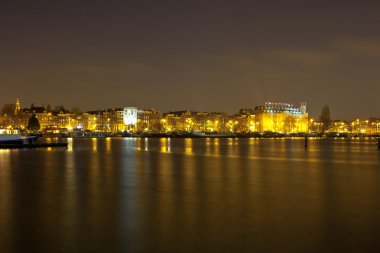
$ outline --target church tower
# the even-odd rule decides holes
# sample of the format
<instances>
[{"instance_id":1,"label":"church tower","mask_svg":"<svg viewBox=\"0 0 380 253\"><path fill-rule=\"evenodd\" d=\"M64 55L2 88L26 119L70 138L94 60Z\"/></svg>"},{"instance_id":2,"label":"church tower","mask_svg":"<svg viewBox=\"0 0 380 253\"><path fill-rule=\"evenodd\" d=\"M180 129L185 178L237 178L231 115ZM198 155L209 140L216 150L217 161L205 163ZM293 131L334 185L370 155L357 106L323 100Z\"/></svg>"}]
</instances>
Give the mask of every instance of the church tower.
<instances>
[{"instance_id":1,"label":"church tower","mask_svg":"<svg viewBox=\"0 0 380 253\"><path fill-rule=\"evenodd\" d=\"M305 113L306 113L307 107L306 106L306 102L301 102L301 107L300 107L302 112Z\"/></svg>"},{"instance_id":2,"label":"church tower","mask_svg":"<svg viewBox=\"0 0 380 253\"><path fill-rule=\"evenodd\" d=\"M21 110L21 108L19 98L18 99L17 97L15 106L15 110L14 114L17 115L18 115Z\"/></svg>"}]
</instances>

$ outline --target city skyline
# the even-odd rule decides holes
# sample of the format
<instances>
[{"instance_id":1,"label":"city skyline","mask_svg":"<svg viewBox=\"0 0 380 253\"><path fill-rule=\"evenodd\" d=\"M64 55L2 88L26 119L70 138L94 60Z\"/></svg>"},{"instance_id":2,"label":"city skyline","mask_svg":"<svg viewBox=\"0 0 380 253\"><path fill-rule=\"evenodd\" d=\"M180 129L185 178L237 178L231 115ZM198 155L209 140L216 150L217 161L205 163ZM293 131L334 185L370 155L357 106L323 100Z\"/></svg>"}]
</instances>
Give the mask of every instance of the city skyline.
<instances>
[{"instance_id":1,"label":"city skyline","mask_svg":"<svg viewBox=\"0 0 380 253\"><path fill-rule=\"evenodd\" d=\"M83 135L92 133L96 135L109 133L116 134L127 132L142 134L156 134L185 133L189 134L200 133L236 134L253 135L269 133L288 134L322 134L327 133L332 136L338 137L350 134L357 135L375 135L380 133L380 118L374 118L347 120L332 119L328 105L324 107L319 118L314 118L309 115L306 102L302 102L299 106L289 103L269 102L249 108L243 108L232 114L221 112L215 112L184 110L163 112L159 110L133 106L127 106L116 108L107 108L89 111L82 111L78 108L68 109L62 105L54 107L50 105L44 106L37 106L33 104L29 107L23 108L19 99L15 99L17 103L4 105L0 114L0 128L40 131L45 134Z\"/></svg>"},{"instance_id":2,"label":"city skyline","mask_svg":"<svg viewBox=\"0 0 380 253\"><path fill-rule=\"evenodd\" d=\"M2 104L12 102L17 96L26 104L63 104L70 108L77 106L85 110L122 106L126 104L155 108L161 111L189 109L197 111L223 111L229 113L269 101L292 101L295 105L307 100L310 114L316 118L325 104L330 106L333 118L349 120L356 118L379 117L379 74L376 68L380 62L380 40L376 25L379 21L380 4L372 1L347 1L343 4L324 0L316 2L290 1L279 3L268 3L264 1L241 1L232 3L227 1L177 2L165 2L147 1L143 3L124 1L65 1L59 4L41 0L30 2L15 2L4 4L0 10L0 27L3 32L0 50L2 68L0 78L1 87L0 100Z\"/></svg>"},{"instance_id":3,"label":"city skyline","mask_svg":"<svg viewBox=\"0 0 380 253\"><path fill-rule=\"evenodd\" d=\"M165 113L182 111L197 112L221 113L225 113L229 115L237 114L240 110L245 109L254 109L262 104L257 104L245 107L238 108L235 110L230 109L226 111L218 110L196 110L192 108L174 108L166 110L162 110L157 106L148 106L124 103L123 105L115 106L111 106L101 107L99 106L95 108L85 109L75 105L70 107L65 104L45 103L38 103L32 102L28 104L26 103L17 96L16 103L14 102L0 103L0 108L11 104L16 106L18 102L18 106L22 109L28 109L33 106L38 107L44 107L46 110L49 106L53 112L57 107L62 107L66 110L71 112L72 111L85 112L104 111L112 109L128 107L129 106L135 107L141 109L148 110L152 109L161 112ZM331 107L328 105L323 105L318 112L314 115L310 113L309 103L303 101L299 103L294 103L287 101L286 102L282 101L265 101L262 105L269 103L283 103L288 104L294 106L302 105L304 102L309 114L309 118L314 120L318 120L322 113L323 106L328 106L331 111ZM336 118L332 112L331 120L337 120L350 121L358 119L368 119L373 118L375 119L380 118L379 116L372 116L366 117L362 116L346 118Z\"/></svg>"}]
</instances>

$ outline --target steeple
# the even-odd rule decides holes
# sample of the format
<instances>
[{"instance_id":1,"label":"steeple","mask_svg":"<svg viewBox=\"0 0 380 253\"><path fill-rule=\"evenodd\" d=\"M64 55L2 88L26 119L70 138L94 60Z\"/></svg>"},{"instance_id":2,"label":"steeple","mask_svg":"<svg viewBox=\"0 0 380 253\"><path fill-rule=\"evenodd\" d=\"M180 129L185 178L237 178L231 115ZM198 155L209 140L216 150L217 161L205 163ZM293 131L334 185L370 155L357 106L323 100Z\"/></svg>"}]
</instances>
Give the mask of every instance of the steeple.
<instances>
[{"instance_id":1,"label":"steeple","mask_svg":"<svg viewBox=\"0 0 380 253\"><path fill-rule=\"evenodd\" d=\"M306 103L307 102L301 102L301 111L302 109L303 113L306 113L307 108Z\"/></svg>"},{"instance_id":2,"label":"steeple","mask_svg":"<svg viewBox=\"0 0 380 253\"><path fill-rule=\"evenodd\" d=\"M15 106L15 110L14 114L17 115L18 115L18 114L21 110L21 108L19 98L18 99L17 97Z\"/></svg>"}]
</instances>

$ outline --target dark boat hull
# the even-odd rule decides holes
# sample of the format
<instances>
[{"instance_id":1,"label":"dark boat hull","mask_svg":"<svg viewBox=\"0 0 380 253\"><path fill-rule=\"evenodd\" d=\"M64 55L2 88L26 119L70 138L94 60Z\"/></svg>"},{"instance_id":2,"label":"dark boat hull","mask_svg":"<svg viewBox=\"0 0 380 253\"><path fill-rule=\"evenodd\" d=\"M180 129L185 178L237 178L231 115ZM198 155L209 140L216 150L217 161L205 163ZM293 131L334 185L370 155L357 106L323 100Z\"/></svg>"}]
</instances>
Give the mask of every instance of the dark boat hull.
<instances>
[{"instance_id":1,"label":"dark boat hull","mask_svg":"<svg viewBox=\"0 0 380 253\"><path fill-rule=\"evenodd\" d=\"M37 136L29 136L31 137L27 137L23 139L4 140L0 140L0 145L5 144L29 144L33 143L37 141L39 137Z\"/></svg>"},{"instance_id":2,"label":"dark boat hull","mask_svg":"<svg viewBox=\"0 0 380 253\"><path fill-rule=\"evenodd\" d=\"M19 143L11 143L3 144L5 143L0 143L0 149L14 149L33 148L40 148L59 147L67 147L68 145L68 143L33 143L29 144Z\"/></svg>"},{"instance_id":3,"label":"dark boat hull","mask_svg":"<svg viewBox=\"0 0 380 253\"><path fill-rule=\"evenodd\" d=\"M20 139L16 140L0 140L0 145L5 144L23 144L24 142L24 140L23 139Z\"/></svg>"}]
</instances>

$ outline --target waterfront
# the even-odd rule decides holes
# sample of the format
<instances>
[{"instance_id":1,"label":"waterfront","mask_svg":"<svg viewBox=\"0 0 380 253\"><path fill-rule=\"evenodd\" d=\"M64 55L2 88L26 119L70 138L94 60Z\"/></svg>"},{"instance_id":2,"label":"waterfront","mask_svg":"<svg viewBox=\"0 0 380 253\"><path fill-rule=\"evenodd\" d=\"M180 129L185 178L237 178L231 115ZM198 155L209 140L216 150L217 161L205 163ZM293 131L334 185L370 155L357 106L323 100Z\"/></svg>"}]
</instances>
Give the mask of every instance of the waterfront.
<instances>
[{"instance_id":1,"label":"waterfront","mask_svg":"<svg viewBox=\"0 0 380 253\"><path fill-rule=\"evenodd\" d=\"M380 210L380 155L374 139L332 140L309 139L309 148L305 151L303 139L247 139L227 138L222 139L116 138L99 139L69 139L69 148L25 150L0 150L0 252L237 252L380 252Z\"/></svg>"}]
</instances>

